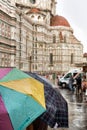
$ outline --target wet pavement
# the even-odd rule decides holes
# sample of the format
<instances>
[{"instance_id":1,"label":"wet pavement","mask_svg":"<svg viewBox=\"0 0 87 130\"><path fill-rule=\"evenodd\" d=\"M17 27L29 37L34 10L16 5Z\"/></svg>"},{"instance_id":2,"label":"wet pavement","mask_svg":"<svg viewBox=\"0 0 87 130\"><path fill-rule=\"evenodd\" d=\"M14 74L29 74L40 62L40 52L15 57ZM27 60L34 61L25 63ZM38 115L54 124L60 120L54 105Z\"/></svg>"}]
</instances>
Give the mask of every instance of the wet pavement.
<instances>
[{"instance_id":1,"label":"wet pavement","mask_svg":"<svg viewBox=\"0 0 87 130\"><path fill-rule=\"evenodd\" d=\"M87 108L86 97L84 93L82 94L78 94L77 96L75 92L73 93L67 89L59 89L59 90L64 98L65 98L68 103L69 115L69 128L60 128L56 129L48 128L48 130L87 130Z\"/></svg>"}]
</instances>

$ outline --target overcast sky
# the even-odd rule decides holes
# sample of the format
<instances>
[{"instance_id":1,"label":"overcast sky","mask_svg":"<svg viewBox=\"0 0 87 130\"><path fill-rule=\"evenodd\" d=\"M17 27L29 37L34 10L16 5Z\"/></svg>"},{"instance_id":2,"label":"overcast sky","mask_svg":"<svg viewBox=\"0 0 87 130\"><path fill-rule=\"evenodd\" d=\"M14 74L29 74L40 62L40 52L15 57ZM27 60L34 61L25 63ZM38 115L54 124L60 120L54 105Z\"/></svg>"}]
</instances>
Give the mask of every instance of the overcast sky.
<instances>
[{"instance_id":1,"label":"overcast sky","mask_svg":"<svg viewBox=\"0 0 87 130\"><path fill-rule=\"evenodd\" d=\"M84 47L83 50L85 52L87 52L87 0L57 0L57 11L56 11L58 15L60 15L66 18L67 20L71 26L74 32L75 37L82 43Z\"/></svg>"}]
</instances>

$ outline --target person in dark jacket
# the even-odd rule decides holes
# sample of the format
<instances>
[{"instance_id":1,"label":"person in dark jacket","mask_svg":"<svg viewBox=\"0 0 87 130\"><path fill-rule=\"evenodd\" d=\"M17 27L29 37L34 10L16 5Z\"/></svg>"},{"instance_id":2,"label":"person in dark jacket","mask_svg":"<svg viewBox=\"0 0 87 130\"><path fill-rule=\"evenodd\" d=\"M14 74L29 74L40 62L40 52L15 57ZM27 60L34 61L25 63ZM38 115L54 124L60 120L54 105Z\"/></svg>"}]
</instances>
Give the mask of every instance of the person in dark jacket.
<instances>
[{"instance_id":1,"label":"person in dark jacket","mask_svg":"<svg viewBox=\"0 0 87 130\"><path fill-rule=\"evenodd\" d=\"M76 87L77 91L76 93L79 94L83 93L82 92L82 81L81 74L77 74L79 75L76 77L77 89Z\"/></svg>"},{"instance_id":2,"label":"person in dark jacket","mask_svg":"<svg viewBox=\"0 0 87 130\"><path fill-rule=\"evenodd\" d=\"M47 130L48 126L45 122L38 118L33 122L33 127L34 129L32 130Z\"/></svg>"},{"instance_id":3,"label":"person in dark jacket","mask_svg":"<svg viewBox=\"0 0 87 130\"><path fill-rule=\"evenodd\" d=\"M34 122L27 127L26 130L47 130L48 129L48 125L39 118L37 118Z\"/></svg>"}]
</instances>

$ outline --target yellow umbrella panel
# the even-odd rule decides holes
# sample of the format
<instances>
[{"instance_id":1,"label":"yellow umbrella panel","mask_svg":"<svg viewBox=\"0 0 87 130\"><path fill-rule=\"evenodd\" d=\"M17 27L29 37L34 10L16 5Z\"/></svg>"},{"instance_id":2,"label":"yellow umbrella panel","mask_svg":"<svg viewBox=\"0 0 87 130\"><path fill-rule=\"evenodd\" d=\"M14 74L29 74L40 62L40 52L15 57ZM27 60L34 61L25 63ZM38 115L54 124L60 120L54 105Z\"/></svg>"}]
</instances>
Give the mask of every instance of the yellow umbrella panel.
<instances>
[{"instance_id":1,"label":"yellow umbrella panel","mask_svg":"<svg viewBox=\"0 0 87 130\"><path fill-rule=\"evenodd\" d=\"M30 95L36 100L45 108L46 108L45 103L44 91L44 87L43 84L31 77L30 79L30 77L28 78L18 80L14 80L6 82L0 82L0 84L4 86L17 91L23 93L27 95Z\"/></svg>"}]
</instances>

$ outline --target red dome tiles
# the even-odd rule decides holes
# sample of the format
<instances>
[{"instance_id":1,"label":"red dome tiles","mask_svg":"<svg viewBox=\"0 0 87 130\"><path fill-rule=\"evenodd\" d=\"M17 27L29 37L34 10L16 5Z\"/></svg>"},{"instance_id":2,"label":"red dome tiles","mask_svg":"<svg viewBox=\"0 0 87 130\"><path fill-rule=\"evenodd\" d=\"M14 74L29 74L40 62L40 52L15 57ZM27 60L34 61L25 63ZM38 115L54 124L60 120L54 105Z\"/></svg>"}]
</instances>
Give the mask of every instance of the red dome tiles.
<instances>
[{"instance_id":1,"label":"red dome tiles","mask_svg":"<svg viewBox=\"0 0 87 130\"><path fill-rule=\"evenodd\" d=\"M36 8L32 8L30 11L30 13L39 13L40 11L40 10Z\"/></svg>"},{"instance_id":2,"label":"red dome tiles","mask_svg":"<svg viewBox=\"0 0 87 130\"><path fill-rule=\"evenodd\" d=\"M70 25L66 19L62 16L57 15L51 18L51 26L63 26L70 27Z\"/></svg>"}]
</instances>

